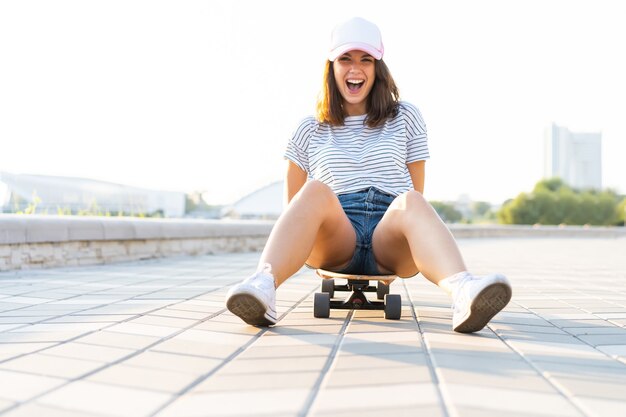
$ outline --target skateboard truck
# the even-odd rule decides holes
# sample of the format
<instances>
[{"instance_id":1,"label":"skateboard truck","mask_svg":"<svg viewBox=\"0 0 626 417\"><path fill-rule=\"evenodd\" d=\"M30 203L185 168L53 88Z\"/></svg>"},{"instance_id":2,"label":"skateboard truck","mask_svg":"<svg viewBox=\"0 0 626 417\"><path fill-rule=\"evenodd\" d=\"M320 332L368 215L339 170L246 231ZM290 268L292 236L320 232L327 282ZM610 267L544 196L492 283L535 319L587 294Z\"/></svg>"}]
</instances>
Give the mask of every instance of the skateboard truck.
<instances>
[{"instance_id":1,"label":"skateboard truck","mask_svg":"<svg viewBox=\"0 0 626 417\"><path fill-rule=\"evenodd\" d=\"M401 296L397 294L389 294L389 285L397 277L392 275L361 275L343 274L321 269L316 269L317 275L323 278L321 292L314 294L314 317L321 318L328 318L330 314L330 309L343 309L384 310L385 319L401 319ZM348 291L352 293L343 300L334 300L335 291ZM371 300L366 297L365 292L377 292L377 300ZM348 280L346 285L335 285L335 278ZM377 286L370 286L370 280L378 281Z\"/></svg>"}]
</instances>

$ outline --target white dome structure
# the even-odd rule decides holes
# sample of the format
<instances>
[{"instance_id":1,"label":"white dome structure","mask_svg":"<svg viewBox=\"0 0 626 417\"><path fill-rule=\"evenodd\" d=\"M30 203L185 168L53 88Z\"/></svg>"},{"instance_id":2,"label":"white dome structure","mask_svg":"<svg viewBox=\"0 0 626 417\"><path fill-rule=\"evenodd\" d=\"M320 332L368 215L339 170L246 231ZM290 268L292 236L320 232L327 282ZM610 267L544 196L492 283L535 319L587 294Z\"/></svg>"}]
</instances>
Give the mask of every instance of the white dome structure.
<instances>
[{"instance_id":1,"label":"white dome structure","mask_svg":"<svg viewBox=\"0 0 626 417\"><path fill-rule=\"evenodd\" d=\"M283 211L283 197L284 181L281 180L270 184L255 191L243 197L233 204L224 208L222 212L222 217L246 219L277 219Z\"/></svg>"},{"instance_id":2,"label":"white dome structure","mask_svg":"<svg viewBox=\"0 0 626 417\"><path fill-rule=\"evenodd\" d=\"M60 210L68 210L73 213L96 206L100 210L104 212L128 213L133 214L149 214L161 213L166 217L182 217L185 213L185 194L181 192L171 192L143 189L119 184L80 178L19 174L0 172L0 183L4 183L4 199L0 202L2 211L12 211L16 207L22 211L24 205L36 204L38 210L47 211L53 214Z\"/></svg>"}]
</instances>

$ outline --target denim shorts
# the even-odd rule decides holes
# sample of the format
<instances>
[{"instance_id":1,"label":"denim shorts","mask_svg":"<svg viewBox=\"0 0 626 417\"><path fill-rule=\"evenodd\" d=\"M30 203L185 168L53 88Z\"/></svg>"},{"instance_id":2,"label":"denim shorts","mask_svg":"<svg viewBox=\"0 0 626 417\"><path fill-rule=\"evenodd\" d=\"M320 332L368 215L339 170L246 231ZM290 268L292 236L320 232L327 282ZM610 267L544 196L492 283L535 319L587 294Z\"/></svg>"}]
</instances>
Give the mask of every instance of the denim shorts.
<instances>
[{"instance_id":1,"label":"denim shorts","mask_svg":"<svg viewBox=\"0 0 626 417\"><path fill-rule=\"evenodd\" d=\"M375 229L395 197L385 193L373 187L364 190L352 193L338 195L339 200L356 233L356 247L353 257L348 265L344 268L337 272L349 274L378 275L382 274L377 267L372 248L372 237Z\"/></svg>"}]
</instances>

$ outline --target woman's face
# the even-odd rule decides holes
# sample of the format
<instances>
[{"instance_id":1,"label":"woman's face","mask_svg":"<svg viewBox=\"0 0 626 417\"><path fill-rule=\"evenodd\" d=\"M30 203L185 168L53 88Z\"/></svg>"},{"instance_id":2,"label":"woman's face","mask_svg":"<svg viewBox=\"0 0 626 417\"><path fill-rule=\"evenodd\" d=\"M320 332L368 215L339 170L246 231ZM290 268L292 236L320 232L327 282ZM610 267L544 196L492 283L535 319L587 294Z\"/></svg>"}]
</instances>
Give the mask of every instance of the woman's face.
<instances>
[{"instance_id":1,"label":"woman's face","mask_svg":"<svg viewBox=\"0 0 626 417\"><path fill-rule=\"evenodd\" d=\"M361 115L366 113L366 99L374 84L375 80L375 59L370 55L365 52L355 50L344 53L333 62L333 68L335 80L338 88L343 98L343 107L347 116L352 116Z\"/></svg>"}]
</instances>

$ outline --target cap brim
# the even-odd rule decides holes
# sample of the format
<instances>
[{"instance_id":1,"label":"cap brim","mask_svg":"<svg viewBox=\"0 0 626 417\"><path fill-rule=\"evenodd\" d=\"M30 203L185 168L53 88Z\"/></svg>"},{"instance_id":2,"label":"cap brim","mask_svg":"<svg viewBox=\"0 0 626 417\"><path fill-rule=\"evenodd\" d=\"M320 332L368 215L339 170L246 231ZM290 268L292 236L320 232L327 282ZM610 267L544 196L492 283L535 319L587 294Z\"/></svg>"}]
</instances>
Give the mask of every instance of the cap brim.
<instances>
[{"instance_id":1,"label":"cap brim","mask_svg":"<svg viewBox=\"0 0 626 417\"><path fill-rule=\"evenodd\" d=\"M369 54L377 60L382 59L383 53L382 51L378 50L370 45L366 44L358 43L349 43L340 46L330 51L328 57L329 61L333 61L343 54L353 50L357 50L365 52Z\"/></svg>"}]
</instances>

